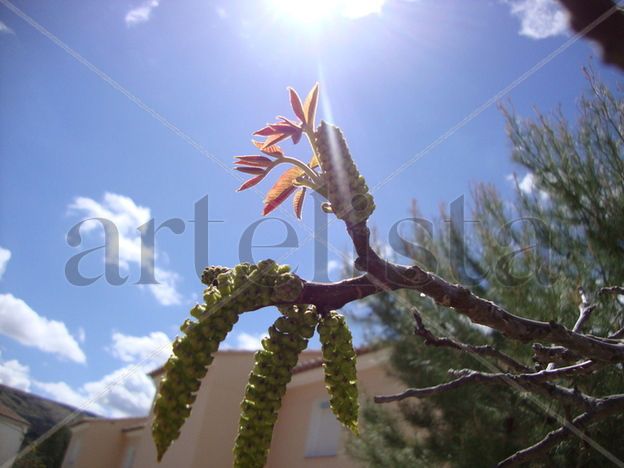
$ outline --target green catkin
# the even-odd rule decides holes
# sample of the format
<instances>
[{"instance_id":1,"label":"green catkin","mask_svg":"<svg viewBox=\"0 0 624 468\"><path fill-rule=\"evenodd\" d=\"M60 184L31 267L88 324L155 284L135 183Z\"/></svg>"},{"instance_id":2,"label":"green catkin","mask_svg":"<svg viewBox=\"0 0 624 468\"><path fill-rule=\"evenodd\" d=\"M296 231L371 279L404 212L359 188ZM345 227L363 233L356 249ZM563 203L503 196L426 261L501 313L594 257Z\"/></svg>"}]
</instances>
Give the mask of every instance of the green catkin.
<instances>
[{"instance_id":1,"label":"green catkin","mask_svg":"<svg viewBox=\"0 0 624 468\"><path fill-rule=\"evenodd\" d=\"M303 286L301 279L294 275L287 266L277 264L272 260L264 260L256 265L244 263L230 269L218 266L206 268L202 275L202 280L207 286L204 292L204 304L198 304L191 309L190 313L196 320L187 319L180 328L182 334L173 342L173 354L164 366L165 374L160 385L154 408L153 437L157 448L158 460L160 460L172 442L179 437L181 428L188 416L201 382L214 358L214 353L237 321L241 313L281 301L290 301L299 296Z\"/></svg>"},{"instance_id":2,"label":"green catkin","mask_svg":"<svg viewBox=\"0 0 624 468\"><path fill-rule=\"evenodd\" d=\"M332 312L321 318L317 327L322 347L323 363L326 384L330 397L330 405L338 420L346 427L356 434L358 433L358 415L359 407L356 368L356 355L353 348L351 334L345 320L344 316L335 311Z\"/></svg>"},{"instance_id":3,"label":"green catkin","mask_svg":"<svg viewBox=\"0 0 624 468\"><path fill-rule=\"evenodd\" d=\"M293 369L297 362L300 352L306 348L309 338L313 335L318 319L316 309L312 306L294 306L280 309L282 314L269 329L269 336L262 341L263 349L256 353L254 363L241 407L239 430L234 449L234 467L239 468L260 468L265 465L271 441L272 432L286 387L291 378Z\"/></svg>"},{"instance_id":4,"label":"green catkin","mask_svg":"<svg viewBox=\"0 0 624 468\"><path fill-rule=\"evenodd\" d=\"M351 224L355 224L365 221L371 215L375 208L374 201L363 176L362 177L353 161L345 139L339 128L321 121L315 134L315 138L318 158L323 174L327 198L333 211L339 219Z\"/></svg>"}]
</instances>

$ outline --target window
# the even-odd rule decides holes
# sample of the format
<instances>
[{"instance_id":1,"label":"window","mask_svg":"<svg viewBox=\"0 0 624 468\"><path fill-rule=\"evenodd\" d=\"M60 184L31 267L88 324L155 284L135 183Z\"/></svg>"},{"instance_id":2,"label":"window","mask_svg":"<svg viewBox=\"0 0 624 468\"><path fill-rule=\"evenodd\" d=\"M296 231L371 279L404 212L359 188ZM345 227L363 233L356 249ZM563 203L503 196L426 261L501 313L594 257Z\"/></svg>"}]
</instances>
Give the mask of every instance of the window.
<instances>
[{"instance_id":1,"label":"window","mask_svg":"<svg viewBox=\"0 0 624 468\"><path fill-rule=\"evenodd\" d=\"M78 457L80 451L81 439L74 436L73 438L72 436L72 445L71 445L69 454L68 459L68 466L73 466L75 463Z\"/></svg>"},{"instance_id":2,"label":"window","mask_svg":"<svg viewBox=\"0 0 624 468\"><path fill-rule=\"evenodd\" d=\"M131 468L133 464L135 452L135 446L128 446L126 450L122 467L125 468Z\"/></svg>"},{"instance_id":3,"label":"window","mask_svg":"<svg viewBox=\"0 0 624 468\"><path fill-rule=\"evenodd\" d=\"M341 427L330 408L329 401L324 400L314 404L311 413L305 456L307 457L336 456L341 436Z\"/></svg>"}]
</instances>

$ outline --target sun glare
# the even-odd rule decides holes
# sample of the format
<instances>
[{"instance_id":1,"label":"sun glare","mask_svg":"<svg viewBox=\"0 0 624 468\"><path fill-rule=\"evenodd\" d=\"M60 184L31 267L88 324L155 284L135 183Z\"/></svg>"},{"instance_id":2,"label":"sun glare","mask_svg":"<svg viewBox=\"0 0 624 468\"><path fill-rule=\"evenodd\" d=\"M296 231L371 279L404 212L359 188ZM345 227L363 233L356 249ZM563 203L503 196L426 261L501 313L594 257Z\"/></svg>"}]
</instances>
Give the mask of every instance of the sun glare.
<instances>
[{"instance_id":1,"label":"sun glare","mask_svg":"<svg viewBox=\"0 0 624 468\"><path fill-rule=\"evenodd\" d=\"M272 7L277 15L287 20L295 21L300 23L317 24L331 18L340 16L354 19L366 16L372 14L379 14L386 0L271 0Z\"/></svg>"}]
</instances>

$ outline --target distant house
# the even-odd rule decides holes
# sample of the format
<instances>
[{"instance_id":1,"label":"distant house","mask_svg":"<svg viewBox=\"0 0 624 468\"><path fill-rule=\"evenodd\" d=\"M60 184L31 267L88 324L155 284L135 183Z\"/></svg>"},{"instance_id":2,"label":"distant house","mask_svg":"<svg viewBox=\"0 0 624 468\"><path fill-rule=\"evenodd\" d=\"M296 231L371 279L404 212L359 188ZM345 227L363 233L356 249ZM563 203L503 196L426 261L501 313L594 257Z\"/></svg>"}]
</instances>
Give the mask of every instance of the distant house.
<instances>
[{"instance_id":1,"label":"distant house","mask_svg":"<svg viewBox=\"0 0 624 468\"><path fill-rule=\"evenodd\" d=\"M0 402L0 465L15 457L19 450L25 435L30 425L29 423L10 408Z\"/></svg>"},{"instance_id":2,"label":"distant house","mask_svg":"<svg viewBox=\"0 0 624 468\"><path fill-rule=\"evenodd\" d=\"M83 421L71 427L72 436L62 468L138 468L159 467L168 468L231 467L233 460L232 450L237 431L241 403L247 379L253 364L253 351L219 351L203 381L191 415L184 425L179 438L169 449L159 465L156 460L156 451L151 436L152 413L142 418ZM319 351L305 351L301 356L285 395L274 432L267 466L271 468L316 467L335 467L345 468L356 466L344 453L345 432L331 412L325 387ZM387 376L384 364L387 360L387 351L360 350L357 365L361 396L400 391L401 385ZM150 374L157 385L163 373L161 368Z\"/></svg>"},{"instance_id":3,"label":"distant house","mask_svg":"<svg viewBox=\"0 0 624 468\"><path fill-rule=\"evenodd\" d=\"M68 421L78 421L84 418L97 418L95 414L24 391L0 384L0 407L4 407L11 411L12 424L21 424L16 422L15 414L19 418L22 424L26 422L26 427L21 434L23 441L18 449L30 447L33 442L40 441L40 437L47 433L45 440L33 451L28 452L28 463L34 466L59 466L63 460L65 447L68 442L69 431L63 428ZM0 438L0 451L4 454L5 447L9 447L12 439L6 434L4 428ZM0 466L4 467L5 459L0 456ZM53 428L57 428L53 433L48 433ZM10 459L17 454L13 451ZM6 417L1 417L4 423Z\"/></svg>"}]
</instances>

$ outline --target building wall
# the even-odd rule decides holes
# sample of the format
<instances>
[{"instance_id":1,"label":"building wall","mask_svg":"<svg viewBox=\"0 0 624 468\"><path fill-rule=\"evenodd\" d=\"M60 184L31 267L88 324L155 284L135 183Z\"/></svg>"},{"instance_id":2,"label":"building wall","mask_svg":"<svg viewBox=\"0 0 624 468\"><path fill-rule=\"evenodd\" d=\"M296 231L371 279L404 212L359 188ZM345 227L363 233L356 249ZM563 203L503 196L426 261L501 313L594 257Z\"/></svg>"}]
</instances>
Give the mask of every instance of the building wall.
<instances>
[{"instance_id":1,"label":"building wall","mask_svg":"<svg viewBox=\"0 0 624 468\"><path fill-rule=\"evenodd\" d=\"M21 446L27 427L18 423L0 416L0 464L1 464L14 457L18 452Z\"/></svg>"},{"instance_id":2,"label":"building wall","mask_svg":"<svg viewBox=\"0 0 624 468\"><path fill-rule=\"evenodd\" d=\"M332 415L330 416L335 426L328 424L320 428L322 438L322 431L330 431L329 438L335 434L339 439L336 455L306 456L306 449L310 439L315 436L311 432L319 429L314 420L314 413L322 402L328 401L329 397L323 381L323 368L317 368L296 375L286 393L273 434L272 444L266 468L288 468L292 467L313 468L347 468L357 466L347 456L344 449L347 431L341 427ZM377 394L398 392L403 387L387 375L384 366L386 355L384 351L362 355L358 359L358 376L360 400ZM325 419L324 423L330 423Z\"/></svg>"},{"instance_id":3,"label":"building wall","mask_svg":"<svg viewBox=\"0 0 624 468\"><path fill-rule=\"evenodd\" d=\"M145 418L129 418L113 420L92 420L81 423L71 428L72 436L61 468L109 468L120 467L126 444L126 437L123 429L144 423Z\"/></svg>"},{"instance_id":4,"label":"building wall","mask_svg":"<svg viewBox=\"0 0 624 468\"><path fill-rule=\"evenodd\" d=\"M199 394L193 406L192 412L182 428L180 437L171 445L158 466L156 459L156 451L151 435L152 413L142 436L136 457L134 468L147 468L156 466L160 468L223 467L233 466L232 448L237 430L239 409L248 375L253 365L253 353L232 351L218 353L202 382Z\"/></svg>"},{"instance_id":5,"label":"building wall","mask_svg":"<svg viewBox=\"0 0 624 468\"><path fill-rule=\"evenodd\" d=\"M249 373L253 365L253 353L229 351L218 353L204 380L190 416L183 427L179 439L172 444L160 463L156 462L156 452L151 433L152 413L145 419L137 420L145 427L129 431L130 424L116 420L90 421L72 429L72 439L62 468L132 468L220 468L232 466L233 460L232 451L238 428L240 407ZM267 467L272 468L312 467L345 468L355 466L346 456L343 449L346 432L338 423L326 404L329 398L326 391L321 366L294 374L285 395L274 432ZM358 357L358 379L362 398L380 393L392 393L401 390L401 385L387 376L385 371L386 351L363 354ZM320 356L319 352L309 352L302 357L302 361ZM306 448L315 447L306 456Z\"/></svg>"}]
</instances>

